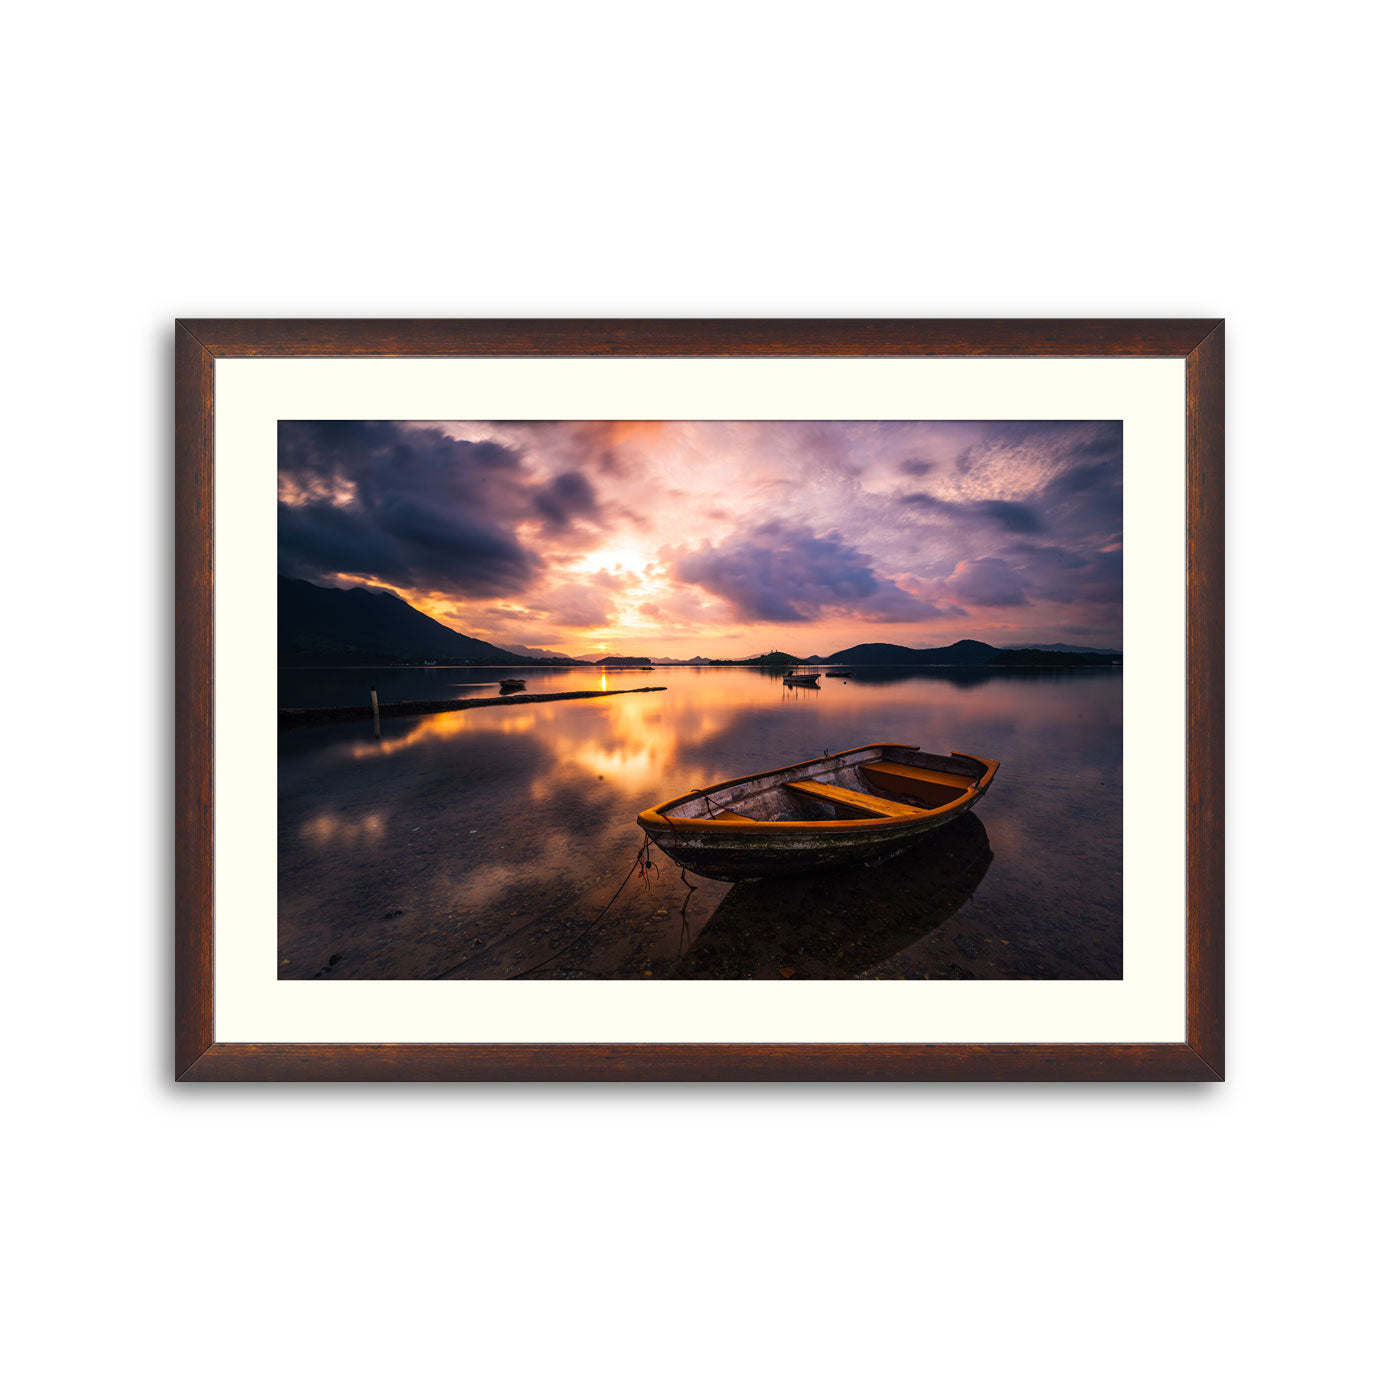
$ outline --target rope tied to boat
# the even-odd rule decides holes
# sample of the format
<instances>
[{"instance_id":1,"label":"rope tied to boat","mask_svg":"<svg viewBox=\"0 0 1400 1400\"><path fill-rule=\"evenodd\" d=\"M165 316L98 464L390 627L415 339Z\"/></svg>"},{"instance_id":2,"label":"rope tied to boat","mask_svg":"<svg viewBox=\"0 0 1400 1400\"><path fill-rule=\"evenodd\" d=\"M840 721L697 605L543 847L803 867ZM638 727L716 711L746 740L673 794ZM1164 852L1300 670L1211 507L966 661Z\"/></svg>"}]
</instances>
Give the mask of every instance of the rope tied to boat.
<instances>
[{"instance_id":1,"label":"rope tied to boat","mask_svg":"<svg viewBox=\"0 0 1400 1400\"><path fill-rule=\"evenodd\" d=\"M677 958L683 955L690 940L688 909L691 900L700 887L689 880L685 867L677 861L676 865L681 881L688 891L679 911L681 929ZM710 814L714 818L715 813L708 791L693 787L689 793L703 795ZM669 812L663 809L661 813L674 837L675 829Z\"/></svg>"},{"instance_id":2,"label":"rope tied to boat","mask_svg":"<svg viewBox=\"0 0 1400 1400\"><path fill-rule=\"evenodd\" d=\"M530 967L511 974L507 980L515 980L529 975L547 966L575 946L596 928L634 877L641 880L645 891L650 891L653 878L651 872L659 867L648 855L654 839L648 833L617 889L604 907L585 929L546 958ZM678 955L683 954L689 940L688 907L694 895L701 888L690 880L684 867L677 864L679 876L687 891L679 912L682 927ZM712 816L715 811L709 794L698 788L690 792L704 796ZM663 811L661 815L673 833L675 829L669 812Z\"/></svg>"},{"instance_id":3,"label":"rope tied to boat","mask_svg":"<svg viewBox=\"0 0 1400 1400\"><path fill-rule=\"evenodd\" d=\"M653 840L648 834L619 886L602 910L585 929L546 958L530 967L511 974L506 980L514 980L531 974L545 967L573 947L595 929L611 908L634 875L644 880L644 889L650 889L650 871L656 864L650 860L648 852Z\"/></svg>"}]
</instances>

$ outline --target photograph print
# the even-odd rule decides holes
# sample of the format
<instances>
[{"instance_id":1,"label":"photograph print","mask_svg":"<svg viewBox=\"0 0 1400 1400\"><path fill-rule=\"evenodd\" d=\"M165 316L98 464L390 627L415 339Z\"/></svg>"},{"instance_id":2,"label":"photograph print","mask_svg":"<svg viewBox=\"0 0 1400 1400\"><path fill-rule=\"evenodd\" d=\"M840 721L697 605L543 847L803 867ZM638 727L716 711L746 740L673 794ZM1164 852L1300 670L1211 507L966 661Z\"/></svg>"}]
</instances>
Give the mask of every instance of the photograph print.
<instances>
[{"instance_id":1,"label":"photograph print","mask_svg":"<svg viewBox=\"0 0 1400 1400\"><path fill-rule=\"evenodd\" d=\"M281 421L278 432L278 978L287 979L1109 980L1122 978L1123 433L1120 421L413 422Z\"/></svg>"}]
</instances>

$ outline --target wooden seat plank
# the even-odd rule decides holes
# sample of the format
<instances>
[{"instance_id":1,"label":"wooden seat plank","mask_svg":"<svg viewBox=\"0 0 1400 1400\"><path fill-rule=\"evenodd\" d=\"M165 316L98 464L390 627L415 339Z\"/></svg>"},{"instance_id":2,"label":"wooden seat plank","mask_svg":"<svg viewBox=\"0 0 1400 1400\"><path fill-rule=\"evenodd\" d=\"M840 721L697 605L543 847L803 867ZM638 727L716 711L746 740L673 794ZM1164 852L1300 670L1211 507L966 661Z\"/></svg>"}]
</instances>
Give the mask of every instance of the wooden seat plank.
<instances>
[{"instance_id":1,"label":"wooden seat plank","mask_svg":"<svg viewBox=\"0 0 1400 1400\"><path fill-rule=\"evenodd\" d=\"M972 787L977 780L972 776L887 761L879 761L860 765L863 772L965 789Z\"/></svg>"},{"instance_id":2,"label":"wooden seat plank","mask_svg":"<svg viewBox=\"0 0 1400 1400\"><path fill-rule=\"evenodd\" d=\"M891 818L924 815L923 809L836 785L808 780L784 782L784 788L800 794L870 815Z\"/></svg>"}]
</instances>

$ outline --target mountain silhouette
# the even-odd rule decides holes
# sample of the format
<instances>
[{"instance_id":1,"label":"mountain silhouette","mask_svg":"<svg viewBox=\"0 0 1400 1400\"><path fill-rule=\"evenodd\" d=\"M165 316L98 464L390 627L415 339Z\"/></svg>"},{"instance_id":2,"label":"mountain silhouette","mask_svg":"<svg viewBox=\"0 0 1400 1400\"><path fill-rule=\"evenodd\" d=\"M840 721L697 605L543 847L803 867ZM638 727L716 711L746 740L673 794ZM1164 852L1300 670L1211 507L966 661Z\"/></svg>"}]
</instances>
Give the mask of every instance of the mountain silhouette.
<instances>
[{"instance_id":1,"label":"mountain silhouette","mask_svg":"<svg viewBox=\"0 0 1400 1400\"><path fill-rule=\"evenodd\" d=\"M460 633L422 613L394 594L358 588L332 588L278 575L278 657L280 665L369 665L421 663L515 665L526 659L538 665L569 664L571 658L537 649L508 650ZM977 640L964 639L948 646L919 649L888 643L862 643L823 657L810 656L805 663L795 654L776 650L744 660L710 660L716 666L786 667L823 662L867 666L1067 666L1121 663L1119 652L1097 653L1060 644L1038 648L1001 649ZM646 656L618 655L603 657L590 664L651 665Z\"/></svg>"},{"instance_id":2,"label":"mountain silhouette","mask_svg":"<svg viewBox=\"0 0 1400 1400\"><path fill-rule=\"evenodd\" d=\"M278 659L280 665L336 665L409 663L422 661L519 665L522 656L457 632L427 616L396 596L359 587L348 589L328 588L278 575Z\"/></svg>"},{"instance_id":3,"label":"mountain silhouette","mask_svg":"<svg viewBox=\"0 0 1400 1400\"><path fill-rule=\"evenodd\" d=\"M999 649L983 642L965 639L948 646L923 649L916 649L888 643L871 643L859 644L834 653L826 659L831 662L865 665L974 665L987 663L988 658L998 654Z\"/></svg>"}]
</instances>

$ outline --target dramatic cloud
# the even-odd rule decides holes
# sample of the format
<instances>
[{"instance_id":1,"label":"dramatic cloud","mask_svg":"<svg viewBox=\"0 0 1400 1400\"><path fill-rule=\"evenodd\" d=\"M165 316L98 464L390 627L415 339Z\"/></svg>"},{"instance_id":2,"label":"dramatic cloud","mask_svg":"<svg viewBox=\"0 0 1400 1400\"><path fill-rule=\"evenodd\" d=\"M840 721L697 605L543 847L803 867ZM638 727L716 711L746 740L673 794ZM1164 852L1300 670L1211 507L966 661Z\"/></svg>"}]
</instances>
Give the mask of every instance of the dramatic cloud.
<instances>
[{"instance_id":1,"label":"dramatic cloud","mask_svg":"<svg viewBox=\"0 0 1400 1400\"><path fill-rule=\"evenodd\" d=\"M1055 602L1099 604L1117 606L1122 602L1122 551L1114 545L1095 551L1080 553L1052 546L1041 547L1021 544L1010 547L1007 552L1013 556L1022 576L1037 598Z\"/></svg>"},{"instance_id":2,"label":"dramatic cloud","mask_svg":"<svg viewBox=\"0 0 1400 1400\"><path fill-rule=\"evenodd\" d=\"M909 493L898 498L900 504L930 510L953 519L982 519L1001 525L1007 532L1022 534L1039 534L1045 528L1034 506L1024 502L994 499L966 501L944 499L925 493Z\"/></svg>"},{"instance_id":3,"label":"dramatic cloud","mask_svg":"<svg viewBox=\"0 0 1400 1400\"><path fill-rule=\"evenodd\" d=\"M872 621L930 619L940 615L940 610L875 573L871 557L846 544L837 530L818 537L806 528L769 521L726 538L719 546L708 545L676 559L671 569L675 579L700 586L729 602L741 620L769 622L805 622L834 611Z\"/></svg>"},{"instance_id":4,"label":"dramatic cloud","mask_svg":"<svg viewBox=\"0 0 1400 1400\"><path fill-rule=\"evenodd\" d=\"M592 518L597 516L598 505L593 489L587 478L577 471L569 471L557 476L543 489L534 493L532 500L542 520L554 531L565 529L577 518Z\"/></svg>"},{"instance_id":5,"label":"dramatic cloud","mask_svg":"<svg viewBox=\"0 0 1400 1400\"><path fill-rule=\"evenodd\" d=\"M971 605L998 608L1026 606L1028 602L1022 577L1017 570L1003 559L984 557L960 562L947 582L949 593L961 602Z\"/></svg>"},{"instance_id":6,"label":"dramatic cloud","mask_svg":"<svg viewBox=\"0 0 1400 1400\"><path fill-rule=\"evenodd\" d=\"M557 481L532 494L516 453L493 441L457 441L437 432L390 423L286 422L279 425L279 569L289 575L324 579L342 575L365 577L405 588L484 598L510 593L532 581L542 565L538 555L519 540L516 526L534 512L555 523L566 517L569 489L559 492Z\"/></svg>"}]
</instances>

